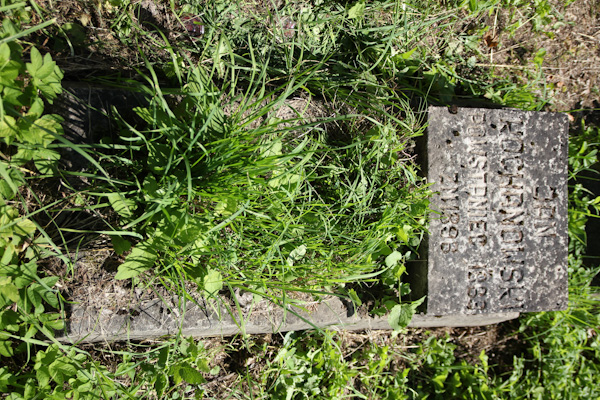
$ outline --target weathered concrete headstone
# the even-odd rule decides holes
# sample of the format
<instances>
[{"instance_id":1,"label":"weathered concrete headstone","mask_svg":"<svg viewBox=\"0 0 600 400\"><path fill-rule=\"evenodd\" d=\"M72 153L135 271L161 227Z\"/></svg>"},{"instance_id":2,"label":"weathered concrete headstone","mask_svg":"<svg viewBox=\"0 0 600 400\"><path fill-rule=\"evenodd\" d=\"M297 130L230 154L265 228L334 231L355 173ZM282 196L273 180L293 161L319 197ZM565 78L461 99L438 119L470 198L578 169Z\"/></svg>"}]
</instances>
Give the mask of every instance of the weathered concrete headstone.
<instances>
[{"instance_id":1,"label":"weathered concrete headstone","mask_svg":"<svg viewBox=\"0 0 600 400\"><path fill-rule=\"evenodd\" d=\"M568 124L566 115L552 113L460 108L454 113L444 107L430 107L427 143L427 175L434 192L431 207L440 213L431 216L428 255L427 314L432 315L469 314L557 310L566 308L568 296L567 279L567 156Z\"/></svg>"}]
</instances>

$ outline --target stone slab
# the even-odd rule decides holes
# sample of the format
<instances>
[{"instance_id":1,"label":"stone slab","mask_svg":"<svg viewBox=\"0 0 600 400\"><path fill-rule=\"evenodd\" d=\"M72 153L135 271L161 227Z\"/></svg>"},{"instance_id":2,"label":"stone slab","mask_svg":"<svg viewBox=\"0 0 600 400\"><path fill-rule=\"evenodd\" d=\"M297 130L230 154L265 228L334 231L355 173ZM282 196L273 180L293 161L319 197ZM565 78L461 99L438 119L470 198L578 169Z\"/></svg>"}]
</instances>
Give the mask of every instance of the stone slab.
<instances>
[{"instance_id":1,"label":"stone slab","mask_svg":"<svg viewBox=\"0 0 600 400\"><path fill-rule=\"evenodd\" d=\"M116 120L120 117L132 123L137 118L132 108L148 104L143 94L131 90L108 87L79 82L62 82L63 92L49 108L49 112L58 114L64 118L63 127L67 138L75 143L87 143L91 144L98 143L104 137L119 134L119 127Z\"/></svg>"},{"instance_id":2,"label":"stone slab","mask_svg":"<svg viewBox=\"0 0 600 400\"><path fill-rule=\"evenodd\" d=\"M567 194L568 121L566 115L542 112L526 112L508 109L493 110L460 108L453 111L444 107L430 107L426 163L428 180L433 183L432 189L435 193L431 200L431 208L438 212L431 215L427 254L428 268L427 281L427 314L435 315L471 314L560 310L566 308L568 299L567 274Z\"/></svg>"},{"instance_id":3,"label":"stone slab","mask_svg":"<svg viewBox=\"0 0 600 400\"><path fill-rule=\"evenodd\" d=\"M124 89L118 89L79 82L62 82L63 92L48 108L48 112L60 115L65 120L62 124L66 138L77 145L94 145L100 143L102 139L111 141L118 135L121 127L117 120L121 119L133 125L139 120L134 111L134 107L147 105L144 94ZM89 161L75 151L69 148L61 148L62 154L61 161L66 170L84 170L89 168Z\"/></svg>"},{"instance_id":4,"label":"stone slab","mask_svg":"<svg viewBox=\"0 0 600 400\"><path fill-rule=\"evenodd\" d=\"M373 318L356 313L352 306L336 297L300 308L294 306L284 309L275 305L256 305L259 311L243 308L231 308L209 303L199 304L188 302L185 306L185 313L178 297L166 301L154 300L142 302L125 313L106 309L74 307L70 314L65 332L61 335L57 335L57 340L64 343L80 343L111 342L128 340L137 341L156 339L163 336L179 334L196 337L229 336L239 334L260 334L325 328L337 330L389 330L390 327L386 317ZM437 316L415 315L409 327L459 327L489 325L517 318L520 313L497 313L493 314Z\"/></svg>"}]
</instances>

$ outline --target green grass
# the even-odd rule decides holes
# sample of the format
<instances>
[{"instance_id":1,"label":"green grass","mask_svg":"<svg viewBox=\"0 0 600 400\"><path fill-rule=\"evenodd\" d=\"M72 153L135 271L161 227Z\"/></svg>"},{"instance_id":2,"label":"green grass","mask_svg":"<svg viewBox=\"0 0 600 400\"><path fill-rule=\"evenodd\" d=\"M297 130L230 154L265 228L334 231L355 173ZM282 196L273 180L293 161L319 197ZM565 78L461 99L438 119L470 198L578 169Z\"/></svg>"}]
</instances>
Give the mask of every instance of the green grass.
<instances>
[{"instance_id":1,"label":"green grass","mask_svg":"<svg viewBox=\"0 0 600 400\"><path fill-rule=\"evenodd\" d=\"M596 271L582 266L586 246L585 223L598 214L598 200L580 185L579 176L597 163L598 127L585 125L572 133L569 150L570 176L569 235L570 308L564 312L527 314L515 324L513 358L491 362L485 351L465 358L453 337L435 334L407 344L404 331L360 340L347 333L320 331L269 337L245 336L220 342L195 340L178 335L155 342L88 348L58 344L52 330L61 328L64 303L57 277L44 268L53 256L73 266L67 254L86 249L89 234L102 232L123 260L115 279L130 280L134 288L158 283L182 295L192 283L205 298L227 297L241 289L285 306L292 291L319 296L332 293L360 303L374 287L381 292L374 301L381 314L397 307L413 308L399 300L409 289L404 282L405 264L415 258L427 226L429 192L414 160L414 139L425 131L425 104L487 99L503 105L538 111L549 104L542 69L544 54L540 48L527 67L512 75L485 67L486 57L479 44L499 13L507 17L503 28L508 35L527 28L537 35L549 35L561 12L547 1L363 2L348 4L329 2L266 4L191 1L182 7L164 1L154 21L138 2L107 1L93 14L113 38L89 44L87 36L96 35L83 13L77 21L58 18L54 3L1 2L4 19L0 40L1 137L0 184L0 354L0 398L286 398L595 398L600 354L598 308L590 282ZM148 105L136 108L136 120L119 119L120 132L91 145L72 144L61 136L60 119L44 113L44 101L51 102L60 91L62 73L51 56L88 54L92 47L105 57L117 49L128 62L115 58L131 75L96 76L94 80L143 93ZM63 170L58 159L66 146L90 163L86 173ZM191 40L179 22L187 12L202 17L206 33ZM68 226L59 211L92 214L101 226ZM166 30L157 16L167 13L175 20ZM85 178L85 188L72 186L72 177ZM43 56L35 49L47 46L57 54Z\"/></svg>"}]
</instances>

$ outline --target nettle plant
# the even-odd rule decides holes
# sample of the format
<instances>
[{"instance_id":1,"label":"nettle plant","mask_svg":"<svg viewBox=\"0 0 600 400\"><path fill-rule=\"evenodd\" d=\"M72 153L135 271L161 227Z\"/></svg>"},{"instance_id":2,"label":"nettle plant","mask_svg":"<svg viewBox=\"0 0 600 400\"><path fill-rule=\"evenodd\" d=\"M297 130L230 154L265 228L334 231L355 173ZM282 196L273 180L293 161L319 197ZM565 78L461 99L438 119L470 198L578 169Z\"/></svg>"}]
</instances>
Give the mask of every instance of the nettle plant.
<instances>
[{"instance_id":1,"label":"nettle plant","mask_svg":"<svg viewBox=\"0 0 600 400\"><path fill-rule=\"evenodd\" d=\"M13 41L0 44L0 87L2 95L0 114L0 136L7 147L9 161L2 161L1 166L5 180L0 189L0 193L4 199L10 199L16 195L15 188L24 183L24 165L32 161L38 172L43 175L52 174L57 161L60 157L57 152L48 147L62 131L60 116L52 115L44 115L44 99L51 103L62 90L61 81L63 74L48 53L43 57L35 47L30 48L31 63L26 63L21 59L24 49L19 43ZM18 29L10 20L5 19L2 24L3 38L18 34Z\"/></svg>"},{"instance_id":2,"label":"nettle plant","mask_svg":"<svg viewBox=\"0 0 600 400\"><path fill-rule=\"evenodd\" d=\"M59 307L59 301L53 288L59 277L40 278L37 273L36 231L38 227L20 210L27 210L27 204L20 197L20 191L26 183L26 177L38 178L55 174L59 155L50 145L62 131L59 116L44 115L44 100L51 103L61 91L62 73L48 54L43 57L35 47L28 46L31 62L26 62L23 58L26 49L14 39L21 36L21 30L6 17L0 30L0 177L0 277L0 356L9 357L29 349L32 338L40 331L47 335L52 335L50 329L59 329L63 326L58 313L48 312ZM1 367L0 376L4 376L8 369Z\"/></svg>"}]
</instances>

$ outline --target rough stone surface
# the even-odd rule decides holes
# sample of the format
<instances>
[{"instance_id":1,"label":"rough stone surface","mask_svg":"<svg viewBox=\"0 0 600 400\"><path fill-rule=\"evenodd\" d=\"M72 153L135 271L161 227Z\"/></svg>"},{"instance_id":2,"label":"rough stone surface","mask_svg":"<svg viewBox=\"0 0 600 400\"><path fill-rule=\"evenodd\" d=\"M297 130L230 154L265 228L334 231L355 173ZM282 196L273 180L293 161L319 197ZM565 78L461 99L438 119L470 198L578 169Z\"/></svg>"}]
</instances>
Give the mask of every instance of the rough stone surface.
<instances>
[{"instance_id":1,"label":"rough stone surface","mask_svg":"<svg viewBox=\"0 0 600 400\"><path fill-rule=\"evenodd\" d=\"M339 298L333 297L319 303L300 308L290 307L286 310L274 305L257 304L258 313L249 309L224 307L215 303L195 304L188 302L184 312L178 298L174 297L165 301L157 300L142 302L125 313L116 313L108 309L86 308L75 306L70 315L65 331L62 336L57 335L60 342L67 343L79 343L110 342L128 340L147 340L179 333L186 336L202 337L235 335L240 333L255 334L282 332L321 328L344 330L389 330L390 326L386 317L371 318L357 313ZM409 327L459 327L488 325L516 318L520 313L512 313L443 316L415 315Z\"/></svg>"},{"instance_id":2,"label":"rough stone surface","mask_svg":"<svg viewBox=\"0 0 600 400\"><path fill-rule=\"evenodd\" d=\"M101 86L93 86L89 84L76 82L63 82L63 92L54 104L50 106L49 111L60 115L65 119L63 126L67 138L76 143L97 143L104 137L119 134L119 127L115 120L120 117L131 122L136 118L132 108L148 104L143 94L123 89L117 89Z\"/></svg>"},{"instance_id":3,"label":"rough stone surface","mask_svg":"<svg viewBox=\"0 0 600 400\"><path fill-rule=\"evenodd\" d=\"M120 127L116 120L122 119L134 125L137 117L132 108L148 104L143 94L123 89L116 89L76 82L63 82L63 92L55 102L49 107L48 111L64 117L63 127L66 138L76 144L86 144L91 145L100 143L103 138L107 138L111 140L119 134ZM62 166L69 170L82 170L89 167L89 161L71 149L63 149L61 160L66 165Z\"/></svg>"},{"instance_id":4,"label":"rough stone surface","mask_svg":"<svg viewBox=\"0 0 600 400\"><path fill-rule=\"evenodd\" d=\"M430 107L427 143L427 174L434 193L431 208L439 212L431 216L428 250L428 314L435 315L541 311L566 309L567 303L567 170L568 124L566 115L552 113L460 108L452 111L444 107Z\"/></svg>"}]
</instances>

